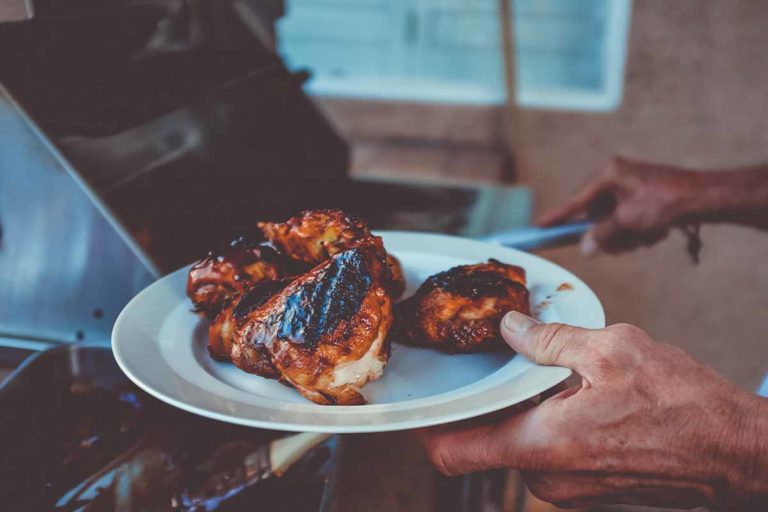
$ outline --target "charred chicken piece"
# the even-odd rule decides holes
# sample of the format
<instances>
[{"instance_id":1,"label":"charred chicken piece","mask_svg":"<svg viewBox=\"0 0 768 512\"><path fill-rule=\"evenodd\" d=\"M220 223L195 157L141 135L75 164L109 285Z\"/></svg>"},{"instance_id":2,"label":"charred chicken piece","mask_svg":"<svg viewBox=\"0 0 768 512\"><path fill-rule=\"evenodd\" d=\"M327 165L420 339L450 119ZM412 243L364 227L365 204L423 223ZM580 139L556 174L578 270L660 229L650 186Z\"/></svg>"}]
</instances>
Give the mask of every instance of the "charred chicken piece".
<instances>
[{"instance_id":1,"label":"charred chicken piece","mask_svg":"<svg viewBox=\"0 0 768 512\"><path fill-rule=\"evenodd\" d=\"M305 397L319 404L356 405L366 403L358 388L380 376L389 356L388 332L392 322L391 297L386 285L389 278L385 252L378 237L373 237L350 249L336 254L307 273L294 279L277 293L262 303L258 291L252 303L243 304L243 300L251 300L247 294L232 311L235 333L230 352L231 359L240 369L267 377L276 377L295 388ZM272 367L265 370L267 359Z\"/></svg>"},{"instance_id":2,"label":"charred chicken piece","mask_svg":"<svg viewBox=\"0 0 768 512\"><path fill-rule=\"evenodd\" d=\"M501 337L499 325L504 314L512 309L529 315L529 294L526 285L524 269L491 259L486 263L458 266L430 277L419 288L414 295L396 306L395 340L435 348L452 353L481 351L506 346Z\"/></svg>"},{"instance_id":3,"label":"charred chicken piece","mask_svg":"<svg viewBox=\"0 0 768 512\"><path fill-rule=\"evenodd\" d=\"M252 288L243 293L227 301L225 305L212 321L209 327L209 334L208 351L213 358L222 361L231 361L231 349L236 335L242 327L247 314L264 304L268 300L283 289L290 283L292 279L283 279L274 281L265 281L254 284ZM254 373L270 378L279 378L267 355L261 360L252 363L259 368Z\"/></svg>"},{"instance_id":4,"label":"charred chicken piece","mask_svg":"<svg viewBox=\"0 0 768 512\"><path fill-rule=\"evenodd\" d=\"M283 223L260 222L258 225L266 237L278 250L291 258L314 266L341 252L354 247L361 242L373 237L366 222L340 210L321 209L319 210L307 210ZM400 263L394 256L388 255L387 260L392 278L389 286L394 299L398 299L406 287Z\"/></svg>"},{"instance_id":5,"label":"charred chicken piece","mask_svg":"<svg viewBox=\"0 0 768 512\"><path fill-rule=\"evenodd\" d=\"M230 300L259 282L279 279L292 271L290 262L270 247L257 244L241 236L222 251L212 251L204 258L194 264L190 270L187 283L187 294L193 303L195 311L210 319L214 318L222 307Z\"/></svg>"},{"instance_id":6,"label":"charred chicken piece","mask_svg":"<svg viewBox=\"0 0 768 512\"><path fill-rule=\"evenodd\" d=\"M311 265L316 265L326 260L330 257L354 246L360 241L372 237L366 222L339 210L319 209L321 210L307 210L283 223L259 222L258 226L267 238L278 250L292 258Z\"/></svg>"}]
</instances>

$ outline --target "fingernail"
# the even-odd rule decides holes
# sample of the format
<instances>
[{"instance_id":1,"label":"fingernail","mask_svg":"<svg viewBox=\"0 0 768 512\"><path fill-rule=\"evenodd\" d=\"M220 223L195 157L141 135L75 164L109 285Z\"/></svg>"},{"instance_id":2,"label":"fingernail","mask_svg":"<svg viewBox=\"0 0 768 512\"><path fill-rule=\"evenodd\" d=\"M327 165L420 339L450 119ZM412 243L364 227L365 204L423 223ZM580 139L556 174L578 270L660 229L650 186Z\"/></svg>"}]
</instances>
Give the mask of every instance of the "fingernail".
<instances>
[{"instance_id":1,"label":"fingernail","mask_svg":"<svg viewBox=\"0 0 768 512\"><path fill-rule=\"evenodd\" d=\"M511 311L506 314L503 319L502 324L504 328L510 331L518 333L523 333L527 331L532 327L540 323L535 319L529 316L515 311Z\"/></svg>"},{"instance_id":2,"label":"fingernail","mask_svg":"<svg viewBox=\"0 0 768 512\"><path fill-rule=\"evenodd\" d=\"M595 256L599 252L599 248L592 234L588 232L582 237L580 248L583 255L588 256Z\"/></svg>"}]
</instances>

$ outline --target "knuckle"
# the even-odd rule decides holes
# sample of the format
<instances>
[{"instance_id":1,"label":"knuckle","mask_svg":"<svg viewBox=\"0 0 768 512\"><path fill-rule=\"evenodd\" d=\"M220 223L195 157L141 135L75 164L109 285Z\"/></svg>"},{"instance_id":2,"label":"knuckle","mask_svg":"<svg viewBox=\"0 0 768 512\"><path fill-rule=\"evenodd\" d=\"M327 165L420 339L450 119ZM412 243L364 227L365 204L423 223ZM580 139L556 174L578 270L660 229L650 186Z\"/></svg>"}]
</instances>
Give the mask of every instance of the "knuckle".
<instances>
[{"instance_id":1,"label":"knuckle","mask_svg":"<svg viewBox=\"0 0 768 512\"><path fill-rule=\"evenodd\" d=\"M639 217L635 211L626 205L625 207L620 207L615 211L614 217L617 227L623 230L639 231L645 227L644 224L643 219Z\"/></svg>"},{"instance_id":2,"label":"knuckle","mask_svg":"<svg viewBox=\"0 0 768 512\"><path fill-rule=\"evenodd\" d=\"M604 359L624 368L636 368L643 365L647 357L648 343L650 339L646 333L641 329L633 325L621 323L610 326L605 329L606 335L599 349ZM622 374L627 378L630 374L623 372Z\"/></svg>"},{"instance_id":3,"label":"knuckle","mask_svg":"<svg viewBox=\"0 0 768 512\"><path fill-rule=\"evenodd\" d=\"M537 337L536 352L539 359L545 362L558 360L563 349L564 345L562 338L563 332L566 326L560 323L552 323L544 325Z\"/></svg>"},{"instance_id":4,"label":"knuckle","mask_svg":"<svg viewBox=\"0 0 768 512\"><path fill-rule=\"evenodd\" d=\"M630 359L629 355L632 351L632 341L639 329L628 324L617 324L608 327L601 331L598 336L593 337L588 348L588 355L594 368L606 371L608 371L618 366L628 364Z\"/></svg>"},{"instance_id":5,"label":"knuckle","mask_svg":"<svg viewBox=\"0 0 768 512\"><path fill-rule=\"evenodd\" d=\"M531 493L538 499L551 503L561 503L569 501L572 497L563 486L555 474L549 473L538 473L536 474L529 474L525 477L527 486Z\"/></svg>"},{"instance_id":6,"label":"knuckle","mask_svg":"<svg viewBox=\"0 0 768 512\"><path fill-rule=\"evenodd\" d=\"M430 443L427 447L427 453L430 461L434 468L442 474L447 476L451 476L455 474L450 464L450 453L443 442L437 440Z\"/></svg>"},{"instance_id":7,"label":"knuckle","mask_svg":"<svg viewBox=\"0 0 768 512\"><path fill-rule=\"evenodd\" d=\"M620 323L609 326L606 330L610 335L609 338L612 343L625 343L634 341L645 335L645 332L640 328L630 324L624 323Z\"/></svg>"},{"instance_id":8,"label":"knuckle","mask_svg":"<svg viewBox=\"0 0 768 512\"><path fill-rule=\"evenodd\" d=\"M443 436L437 436L424 443L428 458L436 470L447 476L454 476L481 468L489 463L490 456L487 452L486 443L476 441L472 439L459 439L450 434Z\"/></svg>"}]
</instances>

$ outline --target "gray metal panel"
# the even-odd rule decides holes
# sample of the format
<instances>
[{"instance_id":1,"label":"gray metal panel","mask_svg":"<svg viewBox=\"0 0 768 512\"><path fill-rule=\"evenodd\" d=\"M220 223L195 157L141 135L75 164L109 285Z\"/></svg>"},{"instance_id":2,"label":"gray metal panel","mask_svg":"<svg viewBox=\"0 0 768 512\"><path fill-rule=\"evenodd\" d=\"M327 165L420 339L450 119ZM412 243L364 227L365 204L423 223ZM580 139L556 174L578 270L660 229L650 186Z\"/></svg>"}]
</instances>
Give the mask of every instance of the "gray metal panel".
<instances>
[{"instance_id":1,"label":"gray metal panel","mask_svg":"<svg viewBox=\"0 0 768 512\"><path fill-rule=\"evenodd\" d=\"M0 336L65 341L87 340L98 343L109 343L111 328L116 316L131 297L154 279L148 268L120 235L116 226L110 222L73 174L68 171L57 153L13 105L11 99L0 90L0 224L2 231L0 250Z\"/></svg>"}]
</instances>

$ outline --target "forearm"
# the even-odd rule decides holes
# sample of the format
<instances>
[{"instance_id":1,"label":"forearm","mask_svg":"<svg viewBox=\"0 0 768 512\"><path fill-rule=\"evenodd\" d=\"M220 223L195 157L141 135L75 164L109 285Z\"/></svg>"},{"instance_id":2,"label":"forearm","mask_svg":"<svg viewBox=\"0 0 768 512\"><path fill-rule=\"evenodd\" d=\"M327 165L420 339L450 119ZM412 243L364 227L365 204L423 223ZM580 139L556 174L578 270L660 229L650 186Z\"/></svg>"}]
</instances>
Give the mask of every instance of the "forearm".
<instances>
[{"instance_id":1,"label":"forearm","mask_svg":"<svg viewBox=\"0 0 768 512\"><path fill-rule=\"evenodd\" d=\"M744 170L703 172L696 173L696 185L687 197L683 199L680 218L681 221L708 222L729 222L747 225L768 230L768 165Z\"/></svg>"},{"instance_id":2,"label":"forearm","mask_svg":"<svg viewBox=\"0 0 768 512\"><path fill-rule=\"evenodd\" d=\"M722 443L729 448L729 453L723 463L726 468L725 475L728 488L725 509L749 511L761 511L768 510L768 399L752 395L742 397L733 396L741 411L731 430L727 434L731 439Z\"/></svg>"}]
</instances>

